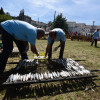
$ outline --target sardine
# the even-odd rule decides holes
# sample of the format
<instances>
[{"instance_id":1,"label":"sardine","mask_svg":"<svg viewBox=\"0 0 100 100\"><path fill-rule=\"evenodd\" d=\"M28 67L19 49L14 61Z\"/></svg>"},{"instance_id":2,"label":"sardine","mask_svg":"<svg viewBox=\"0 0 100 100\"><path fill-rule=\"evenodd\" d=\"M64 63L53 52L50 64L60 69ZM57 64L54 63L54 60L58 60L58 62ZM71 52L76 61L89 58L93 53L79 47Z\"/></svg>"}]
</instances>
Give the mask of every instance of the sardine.
<instances>
[{"instance_id":1,"label":"sardine","mask_svg":"<svg viewBox=\"0 0 100 100\"><path fill-rule=\"evenodd\" d=\"M43 74L42 73L40 74L41 80L43 80Z\"/></svg>"},{"instance_id":2,"label":"sardine","mask_svg":"<svg viewBox=\"0 0 100 100\"><path fill-rule=\"evenodd\" d=\"M36 73L35 76L36 80L40 79L39 78L38 73Z\"/></svg>"},{"instance_id":3,"label":"sardine","mask_svg":"<svg viewBox=\"0 0 100 100\"><path fill-rule=\"evenodd\" d=\"M56 73L58 78L59 76L60 78L60 73L59 72Z\"/></svg>"},{"instance_id":4,"label":"sardine","mask_svg":"<svg viewBox=\"0 0 100 100\"><path fill-rule=\"evenodd\" d=\"M43 74L43 75L45 79L48 79L48 76L46 72Z\"/></svg>"},{"instance_id":5,"label":"sardine","mask_svg":"<svg viewBox=\"0 0 100 100\"><path fill-rule=\"evenodd\" d=\"M12 73L9 77L9 81L12 82L13 82L13 79L14 75Z\"/></svg>"}]
</instances>

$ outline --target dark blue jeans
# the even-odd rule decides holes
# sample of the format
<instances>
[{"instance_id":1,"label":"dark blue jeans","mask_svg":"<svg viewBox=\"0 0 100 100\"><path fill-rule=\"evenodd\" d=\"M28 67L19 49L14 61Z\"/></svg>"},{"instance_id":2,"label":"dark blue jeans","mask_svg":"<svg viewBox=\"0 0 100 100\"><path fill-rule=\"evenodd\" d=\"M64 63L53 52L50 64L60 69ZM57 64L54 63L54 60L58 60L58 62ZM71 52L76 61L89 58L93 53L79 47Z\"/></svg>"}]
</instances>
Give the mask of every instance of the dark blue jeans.
<instances>
[{"instance_id":1,"label":"dark blue jeans","mask_svg":"<svg viewBox=\"0 0 100 100\"><path fill-rule=\"evenodd\" d=\"M0 72L3 72L5 68L8 58L11 53L13 49L13 40L15 42L18 48L21 55L22 59L28 59L27 55L28 47L29 49L28 42L17 40L11 35L7 32L0 26L0 33L2 34L2 38L3 50L1 54L0 52Z\"/></svg>"},{"instance_id":2,"label":"dark blue jeans","mask_svg":"<svg viewBox=\"0 0 100 100\"><path fill-rule=\"evenodd\" d=\"M92 47L95 41L95 47L97 47L97 39L93 39L91 43L91 45Z\"/></svg>"},{"instance_id":3,"label":"dark blue jeans","mask_svg":"<svg viewBox=\"0 0 100 100\"><path fill-rule=\"evenodd\" d=\"M51 59L52 57L52 47L54 43L53 39L50 45L50 49L48 55L48 59ZM63 51L64 53L65 42L64 45L61 46L60 50L59 59L63 59ZM60 44L62 42L60 39Z\"/></svg>"}]
</instances>

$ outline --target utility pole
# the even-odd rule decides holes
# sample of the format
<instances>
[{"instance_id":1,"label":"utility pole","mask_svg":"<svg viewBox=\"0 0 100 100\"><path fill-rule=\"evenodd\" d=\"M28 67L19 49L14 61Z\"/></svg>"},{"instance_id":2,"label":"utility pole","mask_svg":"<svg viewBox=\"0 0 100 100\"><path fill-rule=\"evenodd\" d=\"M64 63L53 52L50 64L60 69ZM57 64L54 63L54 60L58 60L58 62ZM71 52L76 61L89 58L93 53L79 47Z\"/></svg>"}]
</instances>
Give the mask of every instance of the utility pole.
<instances>
[{"instance_id":1,"label":"utility pole","mask_svg":"<svg viewBox=\"0 0 100 100\"><path fill-rule=\"evenodd\" d=\"M92 30L91 28L91 33L94 33L95 28L94 27L95 21L93 21Z\"/></svg>"},{"instance_id":2,"label":"utility pole","mask_svg":"<svg viewBox=\"0 0 100 100\"><path fill-rule=\"evenodd\" d=\"M96 21L93 21L93 27L95 22Z\"/></svg>"},{"instance_id":3,"label":"utility pole","mask_svg":"<svg viewBox=\"0 0 100 100\"><path fill-rule=\"evenodd\" d=\"M56 14L56 10L54 13L54 22L55 20Z\"/></svg>"},{"instance_id":4,"label":"utility pole","mask_svg":"<svg viewBox=\"0 0 100 100\"><path fill-rule=\"evenodd\" d=\"M39 17L38 20L38 27L40 27L39 22Z\"/></svg>"}]
</instances>

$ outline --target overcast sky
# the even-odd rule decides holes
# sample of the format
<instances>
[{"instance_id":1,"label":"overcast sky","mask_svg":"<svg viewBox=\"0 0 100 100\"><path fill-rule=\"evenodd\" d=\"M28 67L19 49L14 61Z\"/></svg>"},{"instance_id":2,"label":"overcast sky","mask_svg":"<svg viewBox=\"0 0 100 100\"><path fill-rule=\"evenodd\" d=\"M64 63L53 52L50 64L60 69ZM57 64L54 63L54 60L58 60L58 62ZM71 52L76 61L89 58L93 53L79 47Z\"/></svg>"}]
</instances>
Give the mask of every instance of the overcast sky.
<instances>
[{"instance_id":1,"label":"overcast sky","mask_svg":"<svg viewBox=\"0 0 100 100\"><path fill-rule=\"evenodd\" d=\"M5 12L9 12L12 16L18 16L20 12L20 10L24 9L25 15L26 15L30 16L33 20L38 21L38 17L40 22L41 21L47 23L50 21L53 21L54 17L54 13L56 10L56 16L61 13L63 14L63 17L66 17L67 21L74 21L78 23L86 23L88 25L92 25L93 23L93 21L95 21L95 25L100 25L100 0L0 0L0 7L4 7L3 8Z\"/></svg>"}]
</instances>

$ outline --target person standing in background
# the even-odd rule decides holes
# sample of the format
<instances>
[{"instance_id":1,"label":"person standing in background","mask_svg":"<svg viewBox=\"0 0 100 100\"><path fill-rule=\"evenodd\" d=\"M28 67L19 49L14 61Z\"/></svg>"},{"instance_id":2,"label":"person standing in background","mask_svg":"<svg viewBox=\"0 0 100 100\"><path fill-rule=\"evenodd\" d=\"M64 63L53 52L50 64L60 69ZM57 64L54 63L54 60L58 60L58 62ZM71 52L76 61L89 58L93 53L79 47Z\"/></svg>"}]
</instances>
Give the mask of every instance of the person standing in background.
<instances>
[{"instance_id":1,"label":"person standing in background","mask_svg":"<svg viewBox=\"0 0 100 100\"><path fill-rule=\"evenodd\" d=\"M99 30L98 28L96 32L94 32L93 37L91 44L92 47L93 45L94 41L95 43L95 47L97 47L97 39L99 36L99 32L100 28Z\"/></svg>"}]
</instances>

